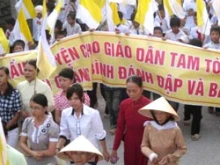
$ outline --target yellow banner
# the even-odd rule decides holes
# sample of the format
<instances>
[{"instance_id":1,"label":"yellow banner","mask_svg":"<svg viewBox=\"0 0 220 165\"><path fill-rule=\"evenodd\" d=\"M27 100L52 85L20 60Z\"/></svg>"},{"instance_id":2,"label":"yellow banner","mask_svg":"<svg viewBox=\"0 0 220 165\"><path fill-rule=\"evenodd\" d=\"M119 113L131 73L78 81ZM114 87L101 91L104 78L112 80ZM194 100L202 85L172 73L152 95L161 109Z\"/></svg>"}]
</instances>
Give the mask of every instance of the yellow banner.
<instances>
[{"instance_id":1,"label":"yellow banner","mask_svg":"<svg viewBox=\"0 0 220 165\"><path fill-rule=\"evenodd\" d=\"M128 76L136 74L142 77L144 82L144 88L150 91L161 94L168 99L182 103L206 105L211 106L220 106L220 78L218 77L220 73L220 53L216 51L206 50L201 48L197 48L187 45L179 44L169 41L162 41L161 39L142 36L131 36L117 35L112 33L98 32L87 32L82 34L67 38L53 45L51 48L57 63L57 70L46 81L52 87L54 94L59 90L58 73L63 67L72 67L76 74L77 81L82 84L85 90L92 88L92 82L100 82L113 87L125 87L125 82ZM36 57L36 52L29 53L25 53L12 56L10 55L3 58L0 61L1 66L6 66L10 68L12 81L14 85L23 79L22 75L23 65L26 60ZM40 73L47 71L45 65L45 69L41 69Z\"/></svg>"}]
</instances>

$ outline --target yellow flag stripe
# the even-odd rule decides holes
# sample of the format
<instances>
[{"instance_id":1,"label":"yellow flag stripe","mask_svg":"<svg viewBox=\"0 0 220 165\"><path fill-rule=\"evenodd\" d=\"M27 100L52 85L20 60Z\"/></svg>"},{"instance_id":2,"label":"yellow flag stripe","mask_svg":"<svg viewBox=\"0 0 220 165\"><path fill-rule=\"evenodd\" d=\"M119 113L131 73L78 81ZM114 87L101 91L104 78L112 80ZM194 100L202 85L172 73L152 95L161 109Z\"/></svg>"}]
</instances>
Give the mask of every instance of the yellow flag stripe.
<instances>
[{"instance_id":1,"label":"yellow flag stripe","mask_svg":"<svg viewBox=\"0 0 220 165\"><path fill-rule=\"evenodd\" d=\"M170 0L164 0L164 8L166 8L167 9L170 16L173 15L173 12L170 6L169 1Z\"/></svg>"},{"instance_id":2,"label":"yellow flag stripe","mask_svg":"<svg viewBox=\"0 0 220 165\"><path fill-rule=\"evenodd\" d=\"M24 36L27 42L33 42L32 36L28 25L24 14L24 11L22 9L19 11L18 18L18 19L20 31Z\"/></svg>"},{"instance_id":3,"label":"yellow flag stripe","mask_svg":"<svg viewBox=\"0 0 220 165\"><path fill-rule=\"evenodd\" d=\"M31 18L35 18L36 16L36 12L33 4L31 0L23 0L23 3L27 10L30 15Z\"/></svg>"},{"instance_id":4,"label":"yellow flag stripe","mask_svg":"<svg viewBox=\"0 0 220 165\"><path fill-rule=\"evenodd\" d=\"M9 53L9 42L5 35L5 34L2 28L0 28L0 34L1 38L0 36L0 42L5 52L5 53Z\"/></svg>"},{"instance_id":5,"label":"yellow flag stripe","mask_svg":"<svg viewBox=\"0 0 220 165\"><path fill-rule=\"evenodd\" d=\"M204 25L205 21L204 23L203 17L203 13L204 13L206 8L205 7L204 1L202 0L198 0L196 1L197 15L197 23L199 27L203 25Z\"/></svg>"},{"instance_id":6,"label":"yellow flag stripe","mask_svg":"<svg viewBox=\"0 0 220 165\"><path fill-rule=\"evenodd\" d=\"M95 21L100 22L101 22L102 18L101 10L99 6L92 0L80 0L80 4L86 8L94 19Z\"/></svg>"},{"instance_id":7,"label":"yellow flag stripe","mask_svg":"<svg viewBox=\"0 0 220 165\"><path fill-rule=\"evenodd\" d=\"M102 9L104 6L106 2L106 0L94 0L95 3Z\"/></svg>"},{"instance_id":8,"label":"yellow flag stripe","mask_svg":"<svg viewBox=\"0 0 220 165\"><path fill-rule=\"evenodd\" d=\"M46 0L43 0L43 6L42 17L45 18L47 14Z\"/></svg>"},{"instance_id":9,"label":"yellow flag stripe","mask_svg":"<svg viewBox=\"0 0 220 165\"><path fill-rule=\"evenodd\" d=\"M115 25L121 24L119 23L121 22L119 17L118 12L117 4L115 3L110 3L110 6L112 10L112 18Z\"/></svg>"},{"instance_id":10,"label":"yellow flag stripe","mask_svg":"<svg viewBox=\"0 0 220 165\"><path fill-rule=\"evenodd\" d=\"M142 25L144 24L145 20L146 13L148 12L149 8L149 6L152 0L140 0L138 4L137 12L135 16L135 21L136 21Z\"/></svg>"}]
</instances>

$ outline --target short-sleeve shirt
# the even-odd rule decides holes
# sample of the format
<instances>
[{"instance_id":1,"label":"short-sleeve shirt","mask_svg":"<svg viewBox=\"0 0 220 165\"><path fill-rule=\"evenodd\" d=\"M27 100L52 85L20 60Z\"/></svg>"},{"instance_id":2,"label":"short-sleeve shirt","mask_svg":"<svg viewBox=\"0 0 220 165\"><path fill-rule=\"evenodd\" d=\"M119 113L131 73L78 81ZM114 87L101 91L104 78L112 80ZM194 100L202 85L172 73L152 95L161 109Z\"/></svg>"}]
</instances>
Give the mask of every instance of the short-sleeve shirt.
<instances>
[{"instance_id":1,"label":"short-sleeve shirt","mask_svg":"<svg viewBox=\"0 0 220 165\"><path fill-rule=\"evenodd\" d=\"M65 22L63 26L63 29L66 29L67 33L67 36L69 36L80 33L82 31L80 25L77 23L74 24L74 26L72 26L69 24L67 23L69 22Z\"/></svg>"},{"instance_id":2,"label":"short-sleeve shirt","mask_svg":"<svg viewBox=\"0 0 220 165\"><path fill-rule=\"evenodd\" d=\"M6 92L2 96L0 93L0 117L6 122L10 121L13 117L14 117L15 113L19 112L22 108L22 103L20 94L17 89L16 91L10 84L8 84L8 88Z\"/></svg>"},{"instance_id":3,"label":"short-sleeve shirt","mask_svg":"<svg viewBox=\"0 0 220 165\"><path fill-rule=\"evenodd\" d=\"M57 110L61 111L67 108L71 107L71 106L66 96L63 91L61 91L57 93L54 98L55 106ZM85 97L84 103L88 106L90 106L90 98L87 93L84 93L84 99Z\"/></svg>"},{"instance_id":4,"label":"short-sleeve shirt","mask_svg":"<svg viewBox=\"0 0 220 165\"><path fill-rule=\"evenodd\" d=\"M29 147L33 150L36 151L47 150L50 142L57 142L59 137L59 127L53 120L50 116L47 116L46 119L42 125L40 125L37 129L35 126L35 122L33 117L30 117L26 118L22 126L22 129L21 136L24 136L28 138ZM56 162L56 159L53 157L44 157L41 163L37 162L40 164L44 164ZM27 157L28 164L35 164L35 159L31 157Z\"/></svg>"},{"instance_id":5,"label":"short-sleeve shirt","mask_svg":"<svg viewBox=\"0 0 220 165\"><path fill-rule=\"evenodd\" d=\"M48 106L54 106L54 103L52 91L48 84L39 79L37 79L29 83L28 81L24 81L18 84L17 88L18 90L21 94L23 106L23 110L29 111L29 112L31 111L30 104L30 100L32 96L36 93L40 93L44 94L47 98L48 102Z\"/></svg>"}]
</instances>

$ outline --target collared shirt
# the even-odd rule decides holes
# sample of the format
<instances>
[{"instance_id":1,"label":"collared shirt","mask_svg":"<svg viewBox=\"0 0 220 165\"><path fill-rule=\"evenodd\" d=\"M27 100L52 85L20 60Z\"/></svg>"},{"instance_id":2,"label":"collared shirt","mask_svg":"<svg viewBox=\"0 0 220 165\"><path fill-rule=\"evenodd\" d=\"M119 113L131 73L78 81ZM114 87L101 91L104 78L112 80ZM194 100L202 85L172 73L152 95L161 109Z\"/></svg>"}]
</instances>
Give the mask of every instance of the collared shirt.
<instances>
[{"instance_id":1,"label":"collared shirt","mask_svg":"<svg viewBox=\"0 0 220 165\"><path fill-rule=\"evenodd\" d=\"M165 36L168 40L177 41L179 42L180 39L184 41L182 42L186 42L184 43L188 42L188 36L180 29L178 34L175 34L171 31L173 30L168 31Z\"/></svg>"},{"instance_id":2,"label":"collared shirt","mask_svg":"<svg viewBox=\"0 0 220 165\"><path fill-rule=\"evenodd\" d=\"M5 94L1 95L0 93L0 116L2 119L3 120L7 122L11 120L14 117L15 113L19 112L22 108L22 103L20 94L17 89L16 91L10 84L8 84L8 88Z\"/></svg>"},{"instance_id":3,"label":"collared shirt","mask_svg":"<svg viewBox=\"0 0 220 165\"><path fill-rule=\"evenodd\" d=\"M74 26L72 26L69 24L67 23L69 22L65 22L63 26L63 31L65 28L67 32L67 36L69 36L80 33L82 31L80 25L77 23L74 24Z\"/></svg>"},{"instance_id":4,"label":"collared shirt","mask_svg":"<svg viewBox=\"0 0 220 165\"><path fill-rule=\"evenodd\" d=\"M55 105L56 109L61 111L67 108L71 107L71 106L66 96L63 91L61 91L57 93L54 98ZM84 103L88 106L90 106L90 99L87 93L84 93L84 99L85 97Z\"/></svg>"},{"instance_id":5,"label":"collared shirt","mask_svg":"<svg viewBox=\"0 0 220 165\"><path fill-rule=\"evenodd\" d=\"M47 97L48 101L48 105L49 107L54 105L53 95L51 90L48 84L39 79L37 79L29 83L28 81L24 81L18 84L17 88L21 94L23 106L23 110L29 111L30 113L30 100L33 95L37 93L41 93L45 95Z\"/></svg>"},{"instance_id":6,"label":"collared shirt","mask_svg":"<svg viewBox=\"0 0 220 165\"><path fill-rule=\"evenodd\" d=\"M87 105L83 105L83 114L82 114L78 117L77 118L76 113L73 113L73 111L72 107L63 110L61 118L60 129L60 136L63 136L72 141L81 135L85 136L94 146L98 148L98 140L103 140L106 136L106 131L104 130L102 121L100 115L99 111L89 107Z\"/></svg>"},{"instance_id":7,"label":"collared shirt","mask_svg":"<svg viewBox=\"0 0 220 165\"><path fill-rule=\"evenodd\" d=\"M216 44L215 43L211 41L212 42L210 42L203 46L203 48L212 49L220 50L220 43Z\"/></svg>"}]
</instances>

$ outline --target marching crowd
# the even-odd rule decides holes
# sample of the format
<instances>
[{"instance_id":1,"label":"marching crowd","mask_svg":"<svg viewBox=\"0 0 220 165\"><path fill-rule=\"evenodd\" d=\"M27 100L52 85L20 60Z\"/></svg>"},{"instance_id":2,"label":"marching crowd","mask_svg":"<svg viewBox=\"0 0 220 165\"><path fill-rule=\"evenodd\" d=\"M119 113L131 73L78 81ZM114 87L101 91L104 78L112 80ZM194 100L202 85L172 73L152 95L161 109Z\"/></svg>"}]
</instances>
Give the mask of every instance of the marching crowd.
<instances>
[{"instance_id":1,"label":"marching crowd","mask_svg":"<svg viewBox=\"0 0 220 165\"><path fill-rule=\"evenodd\" d=\"M122 141L124 142L124 165L177 165L181 156L185 155L187 148L182 133L176 122L180 119L177 113L179 103L168 101L159 95L143 89L143 83L141 77L134 75L126 79L126 89L122 88L113 88L100 83L101 94L106 102L105 114L109 116L110 126L109 133L115 136L111 153L106 143L106 139L107 132L105 131L99 111L95 109L98 103L96 92L98 85L94 82L92 91L84 91L81 85L76 82L73 69L69 68L64 68L58 73L60 90L54 97L52 91L48 84L38 78L39 71L37 67L36 60L33 59L26 62L24 69L24 76L25 80L14 87L9 82L10 70L2 65L0 69L0 115L8 142L10 154L12 147L19 149L25 155L25 159L19 159L21 155L13 157L9 155L12 165L22 161L26 164L31 165L53 165L61 163L59 158L66 160L64 164L87 164L96 165L102 158L114 164L117 164L118 156L117 151ZM174 15L170 18L169 23L166 17L163 1L158 2L158 10L154 15L154 30L152 34L136 21L135 17L137 6L131 5L123 5L118 4L118 15L121 22L115 26L115 30L116 34L123 33L127 35L145 35L160 38L163 40L170 40L208 49L213 49L220 50L220 30L218 19L213 10L210 0L205 0L212 25L209 35L202 34L199 30L197 23L197 17L196 0L186 0L182 2L182 6L185 12L185 18L181 19ZM62 10L55 25L54 38L47 31L47 39L50 44L59 41L63 38L89 30L108 31L108 25L106 21L102 21L100 25L97 29L91 29L83 22L76 17L78 1L67 0ZM42 1L36 0L35 5L37 16L32 22L32 34L34 39L34 43L26 43L21 40L14 40L14 35L12 31L16 21L12 18L5 20L7 27L5 34L9 41L11 53L21 52L30 49L35 49L39 41L43 21L42 16L43 9L42 5ZM190 125L191 114L193 117L191 127L191 135L192 140L199 140L200 136L200 123L202 116L202 105L184 105L184 125ZM47 10L49 15L56 5L53 0L47 0ZM209 112L220 115L220 108L209 107ZM5 52L0 49L0 54L5 56ZM102 154L97 150L101 146ZM89 144L84 151L84 144ZM155 101L150 101L151 97ZM82 134L85 138L81 137Z\"/></svg>"}]
</instances>

